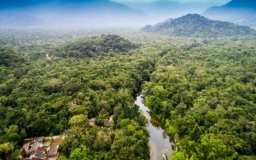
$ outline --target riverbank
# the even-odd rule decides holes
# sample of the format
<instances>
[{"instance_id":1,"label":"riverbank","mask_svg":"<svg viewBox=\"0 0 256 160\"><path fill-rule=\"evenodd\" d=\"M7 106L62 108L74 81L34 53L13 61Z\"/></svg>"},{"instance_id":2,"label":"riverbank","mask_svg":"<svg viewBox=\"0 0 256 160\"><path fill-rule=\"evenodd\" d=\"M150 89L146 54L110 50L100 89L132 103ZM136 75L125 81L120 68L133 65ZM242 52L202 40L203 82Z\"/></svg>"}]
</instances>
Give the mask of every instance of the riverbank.
<instances>
[{"instance_id":1,"label":"riverbank","mask_svg":"<svg viewBox=\"0 0 256 160\"><path fill-rule=\"evenodd\" d=\"M149 134L149 138L150 154L150 160L156 160L163 159L165 160L166 158L170 159L170 157L172 150L172 145L167 134L165 133L164 129L159 126L155 126L151 121L151 116L149 113L149 109L144 105L144 101L142 95L141 95L137 97L135 103L139 108L139 109L146 118L148 121L147 125L147 129Z\"/></svg>"}]
</instances>

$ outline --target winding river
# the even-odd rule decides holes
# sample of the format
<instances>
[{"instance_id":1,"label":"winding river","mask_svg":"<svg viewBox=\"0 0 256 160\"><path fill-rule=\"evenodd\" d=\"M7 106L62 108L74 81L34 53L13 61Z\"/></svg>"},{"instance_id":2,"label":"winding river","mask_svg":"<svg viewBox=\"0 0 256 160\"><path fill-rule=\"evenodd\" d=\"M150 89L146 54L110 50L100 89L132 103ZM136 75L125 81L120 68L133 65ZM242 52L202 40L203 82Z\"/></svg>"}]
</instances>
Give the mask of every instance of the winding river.
<instances>
[{"instance_id":1,"label":"winding river","mask_svg":"<svg viewBox=\"0 0 256 160\"><path fill-rule=\"evenodd\" d=\"M149 133L150 137L149 141L150 149L150 160L170 160L170 155L172 151L172 145L169 140L169 137L166 135L164 130L160 127L155 126L151 121L151 117L149 111L149 109L144 105L144 101L142 96L141 95L137 97L135 103L139 108L140 110L147 119L148 120L147 129Z\"/></svg>"}]
</instances>

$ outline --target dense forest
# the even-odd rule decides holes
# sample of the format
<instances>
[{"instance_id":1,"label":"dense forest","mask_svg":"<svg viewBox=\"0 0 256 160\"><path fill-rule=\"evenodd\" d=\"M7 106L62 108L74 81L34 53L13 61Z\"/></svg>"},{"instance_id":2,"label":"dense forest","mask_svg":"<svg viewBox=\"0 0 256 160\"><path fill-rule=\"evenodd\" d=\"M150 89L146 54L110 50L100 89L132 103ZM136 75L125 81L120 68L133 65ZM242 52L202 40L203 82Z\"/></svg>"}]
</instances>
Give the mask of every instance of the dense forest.
<instances>
[{"instance_id":1,"label":"dense forest","mask_svg":"<svg viewBox=\"0 0 256 160\"><path fill-rule=\"evenodd\" d=\"M16 57L19 55L12 49L1 49L1 56L8 57L1 60L0 111L1 109L0 124L1 129L0 136L0 156L4 159L17 159L20 153L20 147L24 139L30 137L53 135L65 134L66 138L64 143L61 147L61 159L71 159L75 160L86 159L128 159L135 160L148 159L148 148L147 143L148 135L145 129L145 120L133 103L134 96L138 92L143 81L149 79L149 75L154 66L153 55L145 55L142 51L132 52L127 55L117 52L105 57L83 58L79 59L75 58L68 58L48 59L47 57L40 59L21 63L19 67L11 65L24 59ZM111 40L115 41L118 36L113 36L103 44L114 48L113 53L116 47L111 45ZM90 124L90 119L95 119L95 124ZM85 54L92 50L84 50ZM51 52L55 53L55 49ZM124 46L128 41L126 40Z\"/></svg>"},{"instance_id":2,"label":"dense forest","mask_svg":"<svg viewBox=\"0 0 256 160\"><path fill-rule=\"evenodd\" d=\"M146 103L154 120L159 122L175 145L174 152L171 156L173 160L216 160L220 159L235 160L255 159L256 149L256 48L254 39L210 39L172 38L144 33L130 33L120 36L112 34L98 35L84 34L50 35L35 32L24 34L14 32L13 34L1 33L0 48L0 160L12 160L19 159L22 154L21 148L25 138L44 136L64 135L65 139L60 148L60 160L150 160L149 136L146 126L147 121L134 104L135 97L142 92Z\"/></svg>"},{"instance_id":3,"label":"dense forest","mask_svg":"<svg viewBox=\"0 0 256 160\"><path fill-rule=\"evenodd\" d=\"M256 54L255 40L221 40L218 42L210 42L195 43L189 46L183 46L170 49L157 64L154 72L152 73L150 82L145 83L144 88L144 95L146 100L146 104L150 107L151 113L159 119L169 135L176 145L176 151L173 156L175 160L191 159L196 160L236 159L243 158L250 158L244 155L255 155L256 151L256 69ZM256 159L252 156L251 159Z\"/></svg>"},{"instance_id":4,"label":"dense forest","mask_svg":"<svg viewBox=\"0 0 256 160\"><path fill-rule=\"evenodd\" d=\"M100 36L92 37L87 40L83 40L77 41L71 44L69 43L56 51L56 56L70 58L68 57L79 58L88 57L92 57L109 54L114 53L126 53L133 49L137 48L137 46L136 45L121 37L116 35L102 35Z\"/></svg>"}]
</instances>

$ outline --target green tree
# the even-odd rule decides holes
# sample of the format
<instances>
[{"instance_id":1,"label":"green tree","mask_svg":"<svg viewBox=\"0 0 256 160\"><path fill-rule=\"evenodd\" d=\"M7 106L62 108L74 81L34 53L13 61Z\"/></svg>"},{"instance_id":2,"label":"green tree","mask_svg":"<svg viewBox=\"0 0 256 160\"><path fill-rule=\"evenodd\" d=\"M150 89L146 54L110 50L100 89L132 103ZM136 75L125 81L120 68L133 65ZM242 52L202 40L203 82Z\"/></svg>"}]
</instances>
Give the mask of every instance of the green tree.
<instances>
[{"instance_id":1,"label":"green tree","mask_svg":"<svg viewBox=\"0 0 256 160\"><path fill-rule=\"evenodd\" d=\"M78 148L77 148L72 151L70 156L70 160L91 160L88 154L88 150L86 146L82 146Z\"/></svg>"}]
</instances>

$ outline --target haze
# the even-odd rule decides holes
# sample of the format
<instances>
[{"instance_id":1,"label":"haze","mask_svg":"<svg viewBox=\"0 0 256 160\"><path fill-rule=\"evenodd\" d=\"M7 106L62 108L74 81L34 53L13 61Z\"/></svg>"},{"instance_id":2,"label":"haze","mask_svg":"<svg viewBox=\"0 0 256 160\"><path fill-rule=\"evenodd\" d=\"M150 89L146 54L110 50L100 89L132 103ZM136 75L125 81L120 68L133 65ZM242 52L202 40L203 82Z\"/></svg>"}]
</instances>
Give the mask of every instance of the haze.
<instances>
[{"instance_id":1,"label":"haze","mask_svg":"<svg viewBox=\"0 0 256 160\"><path fill-rule=\"evenodd\" d=\"M227 0L220 0L216 1L210 0L206 1L192 0L194 1L182 0L176 0L166 1L162 0L158 1L150 0L137 1L133 0L116 0L112 1L106 0L80 1L82 0L72 1L67 0L63 1L45 1L33 1L29 2L17 1L2 1L0 13L0 28L19 28L32 27L36 28L40 27L63 28L91 28L121 27L138 28L142 27L146 24L156 23L165 19L184 15L188 13L202 13L210 6L218 5L227 2Z\"/></svg>"}]
</instances>

